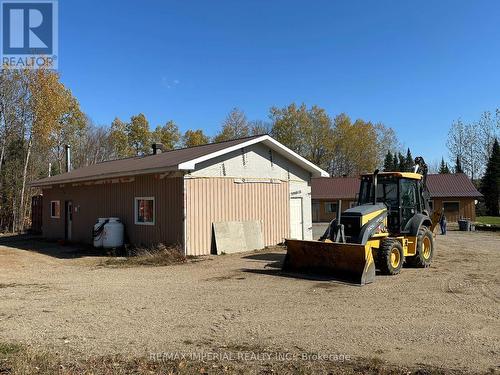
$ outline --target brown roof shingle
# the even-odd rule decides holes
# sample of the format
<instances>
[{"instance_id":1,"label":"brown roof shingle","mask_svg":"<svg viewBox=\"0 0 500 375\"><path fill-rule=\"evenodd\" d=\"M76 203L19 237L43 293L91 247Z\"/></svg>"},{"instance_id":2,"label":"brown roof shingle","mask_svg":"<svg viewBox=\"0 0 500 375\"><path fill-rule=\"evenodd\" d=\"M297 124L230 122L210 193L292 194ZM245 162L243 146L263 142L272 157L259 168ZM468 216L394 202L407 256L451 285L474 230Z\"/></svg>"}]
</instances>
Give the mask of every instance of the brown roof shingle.
<instances>
[{"instance_id":1,"label":"brown roof shingle","mask_svg":"<svg viewBox=\"0 0 500 375\"><path fill-rule=\"evenodd\" d=\"M482 196L465 174L461 173L457 174L428 174L427 183L431 198L450 197L462 197L477 198ZM354 199L359 190L360 179L351 177L335 177L331 178L312 178L312 199Z\"/></svg>"},{"instance_id":2,"label":"brown roof shingle","mask_svg":"<svg viewBox=\"0 0 500 375\"><path fill-rule=\"evenodd\" d=\"M476 188L468 177L462 173L456 174L437 174L429 175L427 181L427 185L432 198L445 197L466 197L477 198L483 196Z\"/></svg>"},{"instance_id":3,"label":"brown roof shingle","mask_svg":"<svg viewBox=\"0 0 500 375\"><path fill-rule=\"evenodd\" d=\"M76 169L70 172L32 182L30 186L49 186L55 184L61 184L69 182L79 182L131 176L180 170L186 171L196 169L196 164L252 144L261 143L281 154L304 169L310 172L312 176L328 176L327 172L310 162L267 135L256 135L243 138L164 152L156 155L148 155L110 161Z\"/></svg>"},{"instance_id":4,"label":"brown roof shingle","mask_svg":"<svg viewBox=\"0 0 500 375\"><path fill-rule=\"evenodd\" d=\"M262 135L254 136L234 140L209 144L193 147L168 151L155 155L148 155L109 161L96 164L74 170L70 172L46 178L33 182L31 186L40 186L45 184L62 183L69 181L81 181L127 175L153 173L161 170L163 171L174 170L181 163L231 147L248 141L255 138L262 137Z\"/></svg>"},{"instance_id":5,"label":"brown roof shingle","mask_svg":"<svg viewBox=\"0 0 500 375\"><path fill-rule=\"evenodd\" d=\"M312 178L312 199L354 199L359 190L360 180L358 177L333 177L329 178Z\"/></svg>"}]
</instances>

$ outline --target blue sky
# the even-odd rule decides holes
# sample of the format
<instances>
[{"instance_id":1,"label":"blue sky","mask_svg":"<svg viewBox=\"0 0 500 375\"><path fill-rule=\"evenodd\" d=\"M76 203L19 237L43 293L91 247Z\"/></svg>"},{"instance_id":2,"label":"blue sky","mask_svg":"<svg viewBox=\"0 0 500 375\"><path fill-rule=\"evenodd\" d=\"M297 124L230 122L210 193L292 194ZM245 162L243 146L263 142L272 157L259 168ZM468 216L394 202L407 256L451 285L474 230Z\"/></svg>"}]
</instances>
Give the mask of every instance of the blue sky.
<instances>
[{"instance_id":1,"label":"blue sky","mask_svg":"<svg viewBox=\"0 0 500 375\"><path fill-rule=\"evenodd\" d=\"M383 123L394 128L403 144L431 161L447 155L445 140L451 122L460 117L467 122L478 119L482 111L500 107L500 1L296 1L292 0L118 1L81 1L59 0L59 69L63 81L79 99L82 109L98 124L107 125L117 116L125 120L134 114L144 112L153 127L172 119L183 129L200 128L213 136L232 107L240 107L250 120L267 120L270 106L284 106L292 102L320 105L332 115L345 112L352 117Z\"/></svg>"}]
</instances>

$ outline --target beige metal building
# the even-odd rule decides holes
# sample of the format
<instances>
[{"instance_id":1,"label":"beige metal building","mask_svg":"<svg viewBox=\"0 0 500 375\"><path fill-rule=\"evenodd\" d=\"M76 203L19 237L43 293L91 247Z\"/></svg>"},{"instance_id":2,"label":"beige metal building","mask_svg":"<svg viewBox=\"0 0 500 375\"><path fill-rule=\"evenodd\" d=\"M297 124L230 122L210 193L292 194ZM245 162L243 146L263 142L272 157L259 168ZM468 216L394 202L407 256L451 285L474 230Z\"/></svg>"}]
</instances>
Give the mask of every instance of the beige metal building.
<instances>
[{"instance_id":1,"label":"beige metal building","mask_svg":"<svg viewBox=\"0 0 500 375\"><path fill-rule=\"evenodd\" d=\"M32 186L41 188L43 192L43 214L42 227L43 235L48 238L88 243L92 243L92 227L99 217L118 217L125 225L126 236L130 243L148 245L157 243L176 244L182 246L186 255L205 255L214 251L214 223L249 221L259 221L265 245L277 244L288 238L312 239L311 198L311 177L329 176L325 172L267 135L263 135L132 158L105 162L34 182Z\"/></svg>"}]
</instances>

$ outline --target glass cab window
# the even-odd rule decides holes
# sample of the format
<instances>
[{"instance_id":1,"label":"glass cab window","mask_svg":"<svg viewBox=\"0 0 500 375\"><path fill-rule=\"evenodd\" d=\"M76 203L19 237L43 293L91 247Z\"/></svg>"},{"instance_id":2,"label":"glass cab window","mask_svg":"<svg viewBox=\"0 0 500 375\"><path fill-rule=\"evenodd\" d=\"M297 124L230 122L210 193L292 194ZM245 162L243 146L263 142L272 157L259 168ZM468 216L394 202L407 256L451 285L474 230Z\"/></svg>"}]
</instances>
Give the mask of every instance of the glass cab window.
<instances>
[{"instance_id":1,"label":"glass cab window","mask_svg":"<svg viewBox=\"0 0 500 375\"><path fill-rule=\"evenodd\" d=\"M417 180L402 179L400 182L401 186L400 188L401 200L401 228L404 229L409 220L413 217L417 210L419 204L417 196Z\"/></svg>"},{"instance_id":2,"label":"glass cab window","mask_svg":"<svg viewBox=\"0 0 500 375\"><path fill-rule=\"evenodd\" d=\"M398 188L397 179L392 176L379 176L377 180L377 203L384 203L390 208L398 208ZM373 181L371 177L364 177L361 184L361 189L359 199L359 204L370 204L374 202L373 193Z\"/></svg>"}]
</instances>

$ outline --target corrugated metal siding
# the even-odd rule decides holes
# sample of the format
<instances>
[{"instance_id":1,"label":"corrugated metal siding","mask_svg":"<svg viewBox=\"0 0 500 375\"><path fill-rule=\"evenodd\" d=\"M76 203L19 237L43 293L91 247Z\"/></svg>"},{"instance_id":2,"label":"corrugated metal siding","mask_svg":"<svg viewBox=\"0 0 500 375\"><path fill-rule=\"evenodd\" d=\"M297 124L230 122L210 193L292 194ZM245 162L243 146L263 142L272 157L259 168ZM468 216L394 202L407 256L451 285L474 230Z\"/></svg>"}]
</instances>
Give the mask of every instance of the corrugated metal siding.
<instances>
[{"instance_id":1,"label":"corrugated metal siding","mask_svg":"<svg viewBox=\"0 0 500 375\"><path fill-rule=\"evenodd\" d=\"M92 239L91 232L97 217L118 217L124 222L127 234L131 243L148 245L161 242L168 244L182 244L183 236L183 181L182 177L170 178L161 178L157 175L137 176L133 182L110 183L86 186L75 186L68 184L64 187L55 186L50 189L44 189L43 229L43 233L47 238L56 239L64 238L65 234L65 201L72 200L74 208L72 230L72 240L76 242L91 243ZM156 223L151 226L134 224L134 197L155 197L155 205ZM50 204L51 200L61 200L61 219L50 219Z\"/></svg>"},{"instance_id":2,"label":"corrugated metal siding","mask_svg":"<svg viewBox=\"0 0 500 375\"><path fill-rule=\"evenodd\" d=\"M289 182L273 183L260 182L244 183L237 183L231 178L192 178L185 181L186 188L187 240L187 255L205 255L210 254L212 241L212 222L227 221L261 220L265 245L271 245L279 243L289 235Z\"/></svg>"}]
</instances>

